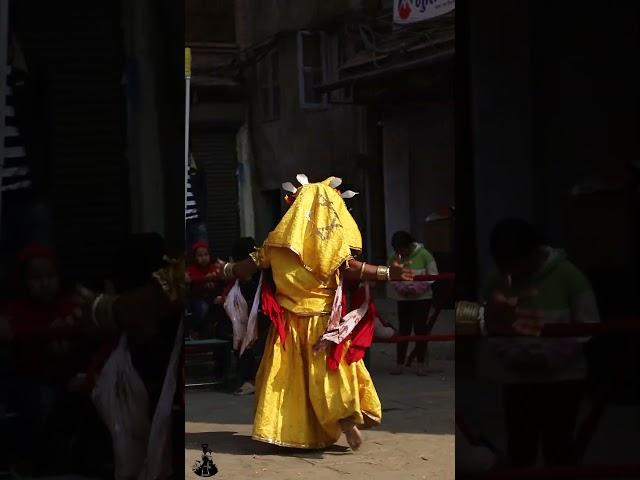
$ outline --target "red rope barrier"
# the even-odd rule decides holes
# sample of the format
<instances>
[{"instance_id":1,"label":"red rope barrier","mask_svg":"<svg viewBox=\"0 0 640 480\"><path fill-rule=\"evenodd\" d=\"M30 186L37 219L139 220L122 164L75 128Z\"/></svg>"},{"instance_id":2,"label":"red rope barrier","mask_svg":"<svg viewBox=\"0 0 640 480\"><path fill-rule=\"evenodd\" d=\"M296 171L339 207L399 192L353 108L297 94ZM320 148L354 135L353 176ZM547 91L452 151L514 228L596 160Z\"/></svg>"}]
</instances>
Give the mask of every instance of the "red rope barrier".
<instances>
[{"instance_id":1,"label":"red rope barrier","mask_svg":"<svg viewBox=\"0 0 640 480\"><path fill-rule=\"evenodd\" d=\"M540 336L544 338L587 337L622 335L640 335L640 319L625 319L627 320L604 322L606 323L560 324L557 323L545 325ZM435 335L395 336L388 338L374 338L374 342L379 343L386 343L438 341L455 341L456 334L441 334ZM492 335L492 337L506 337L521 338L521 336L511 335ZM465 336L460 338L483 338L479 336Z\"/></svg>"},{"instance_id":2,"label":"red rope barrier","mask_svg":"<svg viewBox=\"0 0 640 480\"><path fill-rule=\"evenodd\" d=\"M446 272L434 275L416 275L412 281L454 281L456 276L455 273Z\"/></svg>"},{"instance_id":3,"label":"red rope barrier","mask_svg":"<svg viewBox=\"0 0 640 480\"><path fill-rule=\"evenodd\" d=\"M505 480L544 479L564 479L571 480L578 479L582 480L591 479L628 478L640 478L640 464L629 464L627 465L588 465L569 467L544 467L516 468L502 469L479 475L466 476L466 480Z\"/></svg>"},{"instance_id":4,"label":"red rope barrier","mask_svg":"<svg viewBox=\"0 0 640 480\"><path fill-rule=\"evenodd\" d=\"M424 342L429 341L442 342L455 341L455 335L451 334L441 334L439 335L435 335L395 336L387 338L374 338L374 342L379 343L394 343L409 342L413 341L418 342Z\"/></svg>"},{"instance_id":5,"label":"red rope barrier","mask_svg":"<svg viewBox=\"0 0 640 480\"><path fill-rule=\"evenodd\" d=\"M545 325L542 331L542 335L546 337L569 337L613 335L635 335L640 334L640 319L636 318L628 318L626 319L607 321L600 323L585 323L563 324L549 324Z\"/></svg>"}]
</instances>

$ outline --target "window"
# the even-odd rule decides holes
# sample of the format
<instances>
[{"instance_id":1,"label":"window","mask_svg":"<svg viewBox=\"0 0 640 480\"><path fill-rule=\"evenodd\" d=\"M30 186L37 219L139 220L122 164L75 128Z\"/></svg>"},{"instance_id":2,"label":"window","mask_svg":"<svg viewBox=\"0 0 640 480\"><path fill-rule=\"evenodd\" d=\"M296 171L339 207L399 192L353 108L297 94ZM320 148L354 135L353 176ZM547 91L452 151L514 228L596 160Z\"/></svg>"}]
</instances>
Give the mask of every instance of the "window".
<instances>
[{"instance_id":1,"label":"window","mask_svg":"<svg viewBox=\"0 0 640 480\"><path fill-rule=\"evenodd\" d=\"M327 96L318 92L313 88L325 82L326 76L327 62L325 52L325 37L324 33L318 32L298 32L298 62L300 103L302 108L312 109L323 108L327 105Z\"/></svg>"},{"instance_id":2,"label":"window","mask_svg":"<svg viewBox=\"0 0 640 480\"><path fill-rule=\"evenodd\" d=\"M345 31L341 30L334 33L329 36L328 45L329 46L327 54L328 59L327 64L328 66L325 81L330 82L334 82L340 80L340 69L349 58L350 54L349 44L347 42ZM330 92L330 100L337 103L350 103L352 100L352 88L350 84L341 89Z\"/></svg>"},{"instance_id":3,"label":"window","mask_svg":"<svg viewBox=\"0 0 640 480\"><path fill-rule=\"evenodd\" d=\"M277 120L280 115L280 91L279 68L279 58L278 51L274 50L266 56L261 63L259 68L260 94L262 117L264 121Z\"/></svg>"}]
</instances>

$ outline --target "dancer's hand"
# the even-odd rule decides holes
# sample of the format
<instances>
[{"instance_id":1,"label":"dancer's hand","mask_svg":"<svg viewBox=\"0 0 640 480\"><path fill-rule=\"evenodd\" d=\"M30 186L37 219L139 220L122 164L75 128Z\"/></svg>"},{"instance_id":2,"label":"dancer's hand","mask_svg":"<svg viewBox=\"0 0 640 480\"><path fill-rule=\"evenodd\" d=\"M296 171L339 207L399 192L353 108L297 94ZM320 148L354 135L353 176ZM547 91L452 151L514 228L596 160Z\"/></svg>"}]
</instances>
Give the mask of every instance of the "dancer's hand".
<instances>
[{"instance_id":1,"label":"dancer's hand","mask_svg":"<svg viewBox=\"0 0 640 480\"><path fill-rule=\"evenodd\" d=\"M407 269L401 264L397 260L392 263L390 267L390 281L413 281L415 275L413 271L409 269Z\"/></svg>"},{"instance_id":2,"label":"dancer's hand","mask_svg":"<svg viewBox=\"0 0 640 480\"><path fill-rule=\"evenodd\" d=\"M215 270L208 275L211 275L211 279L215 281L224 281L225 279L224 272L224 268L226 264L227 263L223 261L219 259L213 264L214 269Z\"/></svg>"},{"instance_id":3,"label":"dancer's hand","mask_svg":"<svg viewBox=\"0 0 640 480\"><path fill-rule=\"evenodd\" d=\"M332 342L329 341L324 339L320 339L313 345L312 350L314 354L317 354L328 349Z\"/></svg>"},{"instance_id":4,"label":"dancer's hand","mask_svg":"<svg viewBox=\"0 0 640 480\"><path fill-rule=\"evenodd\" d=\"M505 277L501 285L494 290L489 301L485 307L485 325L490 335L507 335L540 336L543 325L543 313L538 309L524 308L518 305L523 299L533 297L537 295L537 291L533 289L527 291L516 297L507 298L506 292L511 285L511 281L510 277Z\"/></svg>"},{"instance_id":5,"label":"dancer's hand","mask_svg":"<svg viewBox=\"0 0 640 480\"><path fill-rule=\"evenodd\" d=\"M115 301L113 305L113 319L116 326L128 332L133 332L137 335L148 337L156 335L160 330L161 323L175 314L182 306L172 302L160 286L153 281L143 287L121 294Z\"/></svg>"},{"instance_id":6,"label":"dancer's hand","mask_svg":"<svg viewBox=\"0 0 640 480\"><path fill-rule=\"evenodd\" d=\"M97 297L97 293L82 286L78 285L76 288L76 293L74 300L76 307L74 310L77 320L77 324L88 334L95 334L98 330L98 329L93 320L93 313L92 311L94 302Z\"/></svg>"},{"instance_id":7,"label":"dancer's hand","mask_svg":"<svg viewBox=\"0 0 640 480\"><path fill-rule=\"evenodd\" d=\"M78 292L72 296L73 310L66 316L57 318L52 322L51 327L52 329L63 328L70 328L82 324L83 320L85 304L89 302L89 298L83 296Z\"/></svg>"}]
</instances>

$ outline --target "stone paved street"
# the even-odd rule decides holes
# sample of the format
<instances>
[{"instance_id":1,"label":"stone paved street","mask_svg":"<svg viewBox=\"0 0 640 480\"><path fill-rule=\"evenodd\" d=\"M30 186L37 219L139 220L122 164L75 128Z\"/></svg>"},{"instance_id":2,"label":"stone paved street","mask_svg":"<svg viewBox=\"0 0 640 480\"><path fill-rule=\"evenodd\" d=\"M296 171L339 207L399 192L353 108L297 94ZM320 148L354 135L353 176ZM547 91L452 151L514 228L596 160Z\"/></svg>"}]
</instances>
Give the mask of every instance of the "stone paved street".
<instances>
[{"instance_id":1,"label":"stone paved street","mask_svg":"<svg viewBox=\"0 0 640 480\"><path fill-rule=\"evenodd\" d=\"M432 368L437 371L426 377L419 377L413 372L407 372L400 377L387 374L394 361L395 345L377 344L373 348L371 371L383 405L383 423L379 428L365 432L365 444L360 451L352 454L343 438L333 449L322 452L293 451L255 442L250 437L254 397L238 397L222 392L189 392L187 397L186 450L185 478L197 478L190 468L199 457L200 445L207 442L212 450L219 473L215 478L224 479L335 479L337 475L345 475L353 479L437 479L448 480L454 478L454 364L452 360L452 347L439 346L432 350L434 358ZM437 331L448 332L451 327L448 321L444 321L438 326ZM387 317L394 322L391 310Z\"/></svg>"}]
</instances>

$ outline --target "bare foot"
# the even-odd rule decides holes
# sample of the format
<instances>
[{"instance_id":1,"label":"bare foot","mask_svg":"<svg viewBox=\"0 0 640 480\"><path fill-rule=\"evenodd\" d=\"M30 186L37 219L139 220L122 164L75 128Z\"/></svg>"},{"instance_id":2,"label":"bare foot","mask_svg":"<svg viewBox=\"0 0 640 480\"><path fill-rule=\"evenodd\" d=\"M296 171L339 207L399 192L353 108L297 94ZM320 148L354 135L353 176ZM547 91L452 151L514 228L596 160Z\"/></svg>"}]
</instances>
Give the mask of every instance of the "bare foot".
<instances>
[{"instance_id":1,"label":"bare foot","mask_svg":"<svg viewBox=\"0 0 640 480\"><path fill-rule=\"evenodd\" d=\"M363 442L363 439L361 434L354 422L348 421L341 421L341 424L343 432L344 433L348 443L352 450L355 451L359 449Z\"/></svg>"}]
</instances>

